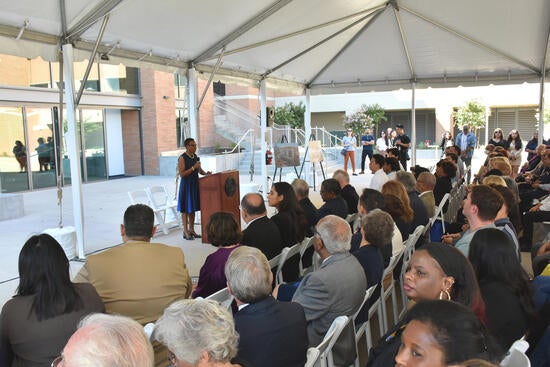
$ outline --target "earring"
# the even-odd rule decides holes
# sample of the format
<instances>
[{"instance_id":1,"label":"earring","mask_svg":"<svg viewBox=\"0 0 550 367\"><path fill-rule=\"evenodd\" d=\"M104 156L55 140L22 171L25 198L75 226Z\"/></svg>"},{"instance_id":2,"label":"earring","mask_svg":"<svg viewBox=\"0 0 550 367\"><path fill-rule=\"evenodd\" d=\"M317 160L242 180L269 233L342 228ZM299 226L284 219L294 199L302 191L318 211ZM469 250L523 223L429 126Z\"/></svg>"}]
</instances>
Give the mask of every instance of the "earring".
<instances>
[{"instance_id":1,"label":"earring","mask_svg":"<svg viewBox=\"0 0 550 367\"><path fill-rule=\"evenodd\" d=\"M439 295L439 300L443 300L444 298L443 299L443 294L447 295L446 296L446 300L449 300L450 302L451 298L450 294L448 290L449 289L444 289L446 290L442 290Z\"/></svg>"}]
</instances>

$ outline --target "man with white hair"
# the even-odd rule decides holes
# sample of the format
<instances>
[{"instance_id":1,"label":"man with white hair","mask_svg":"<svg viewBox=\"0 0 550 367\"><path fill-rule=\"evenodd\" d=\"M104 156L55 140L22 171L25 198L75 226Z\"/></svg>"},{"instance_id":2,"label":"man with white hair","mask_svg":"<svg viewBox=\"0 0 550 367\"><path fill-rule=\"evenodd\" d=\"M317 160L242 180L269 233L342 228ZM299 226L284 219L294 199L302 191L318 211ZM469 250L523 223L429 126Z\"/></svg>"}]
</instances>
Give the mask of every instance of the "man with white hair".
<instances>
[{"instance_id":1,"label":"man with white hair","mask_svg":"<svg viewBox=\"0 0 550 367\"><path fill-rule=\"evenodd\" d=\"M76 367L154 367L154 358L152 346L139 323L127 317L115 315L99 314L92 314L82 320L76 332L71 336L64 349L62 355L54 360L51 366Z\"/></svg>"},{"instance_id":2,"label":"man with white hair","mask_svg":"<svg viewBox=\"0 0 550 367\"><path fill-rule=\"evenodd\" d=\"M266 256L257 248L242 246L232 252L225 265L225 272L229 291L235 298L239 310L234 316L236 330L239 334L239 340L238 357L249 362L254 366L271 367L301 367L305 364L308 345L307 340L307 324L303 308L298 303L288 302L279 302L271 296L273 276Z\"/></svg>"},{"instance_id":3,"label":"man with white hair","mask_svg":"<svg viewBox=\"0 0 550 367\"><path fill-rule=\"evenodd\" d=\"M306 275L302 280L295 293L292 300L302 305L305 311L308 329L309 346L317 346L321 341L335 318L342 315L352 315L359 307L364 297L367 281L363 270L357 259L349 254L351 235L351 228L345 220L334 215L328 215L320 220L316 227L314 239L314 247L323 262L319 269ZM344 330L341 338L334 348L335 361L337 365L350 365L355 358L355 344L353 327Z\"/></svg>"}]
</instances>

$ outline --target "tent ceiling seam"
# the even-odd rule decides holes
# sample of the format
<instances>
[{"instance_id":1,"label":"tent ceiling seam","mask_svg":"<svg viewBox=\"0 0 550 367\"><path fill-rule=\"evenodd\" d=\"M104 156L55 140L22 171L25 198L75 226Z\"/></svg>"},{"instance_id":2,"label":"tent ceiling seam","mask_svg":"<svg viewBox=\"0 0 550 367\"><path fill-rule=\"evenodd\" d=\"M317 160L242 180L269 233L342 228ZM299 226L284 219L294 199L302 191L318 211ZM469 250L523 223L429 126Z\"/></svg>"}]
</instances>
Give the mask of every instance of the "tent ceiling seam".
<instances>
[{"instance_id":1,"label":"tent ceiling seam","mask_svg":"<svg viewBox=\"0 0 550 367\"><path fill-rule=\"evenodd\" d=\"M330 67L349 46L355 42L358 37L366 31L387 8L387 4L385 4L381 7L374 8L370 8L374 10L372 14L372 18L366 24L334 55L329 62L322 67L310 81L306 83L307 86L315 82L320 75Z\"/></svg>"},{"instance_id":2,"label":"tent ceiling seam","mask_svg":"<svg viewBox=\"0 0 550 367\"><path fill-rule=\"evenodd\" d=\"M515 58L500 51L480 41L474 39L458 31L453 29L423 15L401 5L400 9L404 10L420 19L437 27L464 40L496 55L507 59L534 72L535 73L540 74L540 70L536 67L525 62Z\"/></svg>"},{"instance_id":3,"label":"tent ceiling seam","mask_svg":"<svg viewBox=\"0 0 550 367\"><path fill-rule=\"evenodd\" d=\"M372 15L370 14L362 17L356 21L335 32L332 34L311 46L300 52L294 56L284 61L278 65L266 71L261 77L265 77L297 59L306 54L337 36L358 24L366 20L366 19Z\"/></svg>"},{"instance_id":4,"label":"tent ceiling seam","mask_svg":"<svg viewBox=\"0 0 550 367\"><path fill-rule=\"evenodd\" d=\"M247 45L231 50L225 52L225 56L228 56L237 53L243 52L248 50L266 45L290 38L330 26L362 15L366 13L372 13L377 10L386 7L385 3L384 5L378 6L360 11L343 17L319 24L280 36ZM218 55L214 55L206 59L201 61L207 61L211 60L216 59Z\"/></svg>"},{"instance_id":5,"label":"tent ceiling seam","mask_svg":"<svg viewBox=\"0 0 550 367\"><path fill-rule=\"evenodd\" d=\"M77 39L100 19L111 12L114 8L120 4L124 0L105 0L98 4L86 14L72 27L66 32L66 40L69 42Z\"/></svg>"},{"instance_id":6,"label":"tent ceiling seam","mask_svg":"<svg viewBox=\"0 0 550 367\"><path fill-rule=\"evenodd\" d=\"M398 9L397 1L392 2L393 10L397 26L399 31L402 44L406 57L410 75L411 80L415 79L415 75L413 62L407 42L406 35L398 13L399 7Z\"/></svg>"},{"instance_id":7,"label":"tent ceiling seam","mask_svg":"<svg viewBox=\"0 0 550 367\"><path fill-rule=\"evenodd\" d=\"M259 13L220 40L203 52L192 61L193 64L205 61L218 51L254 27L292 1L293 0L278 0L266 9Z\"/></svg>"},{"instance_id":8,"label":"tent ceiling seam","mask_svg":"<svg viewBox=\"0 0 550 367\"><path fill-rule=\"evenodd\" d=\"M65 0L59 0L60 13L61 27L62 36L63 38L66 36L67 32L67 26L66 11Z\"/></svg>"}]
</instances>

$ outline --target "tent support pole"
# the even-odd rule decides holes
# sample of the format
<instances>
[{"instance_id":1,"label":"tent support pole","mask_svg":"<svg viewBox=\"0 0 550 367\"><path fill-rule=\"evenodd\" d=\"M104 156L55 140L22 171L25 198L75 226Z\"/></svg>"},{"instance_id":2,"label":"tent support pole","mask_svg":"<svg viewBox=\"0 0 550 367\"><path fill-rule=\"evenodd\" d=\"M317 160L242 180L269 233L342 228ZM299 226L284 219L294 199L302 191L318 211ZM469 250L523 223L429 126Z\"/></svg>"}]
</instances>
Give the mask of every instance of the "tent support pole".
<instances>
[{"instance_id":1,"label":"tent support pole","mask_svg":"<svg viewBox=\"0 0 550 367\"><path fill-rule=\"evenodd\" d=\"M416 116L415 112L416 108L416 82L413 81L411 84L412 99L411 104L412 102L411 111L411 130L412 128L411 135L411 144L410 148L412 149L411 167L416 165L416 148L417 144L416 139Z\"/></svg>"},{"instance_id":2,"label":"tent support pole","mask_svg":"<svg viewBox=\"0 0 550 367\"><path fill-rule=\"evenodd\" d=\"M200 108L208 90L216 73L221 65L221 61L223 57L225 49L225 47L224 47L219 55L219 56L214 68L210 74L210 76L201 96L197 105L197 108Z\"/></svg>"},{"instance_id":3,"label":"tent support pole","mask_svg":"<svg viewBox=\"0 0 550 367\"><path fill-rule=\"evenodd\" d=\"M268 175L266 161L265 156L267 148L266 137L267 115L267 105L266 101L267 87L267 82L265 78L260 81L260 121L261 125L260 130L261 152L260 158L261 164L261 172L262 194L265 200L267 198L267 194L270 189L267 185L268 185ZM275 147L271 147L272 151ZM255 150L255 147L251 148Z\"/></svg>"},{"instance_id":4,"label":"tent support pole","mask_svg":"<svg viewBox=\"0 0 550 367\"><path fill-rule=\"evenodd\" d=\"M84 221L82 189L81 167L79 154L80 150L76 126L76 108L74 94L73 50L73 47L71 43L62 45L63 55L63 73L65 77L65 81L64 85L68 125L67 140L67 152L70 160L71 174L71 186L73 198L73 213L77 239L77 255L78 259L85 259L84 246Z\"/></svg>"},{"instance_id":5,"label":"tent support pole","mask_svg":"<svg viewBox=\"0 0 550 367\"><path fill-rule=\"evenodd\" d=\"M546 65L548 54L548 49L550 41L550 27L549 27L545 44L544 48L543 59L541 67L540 95L539 96L539 130L538 145L542 144L544 139L544 92L546 73Z\"/></svg>"},{"instance_id":6,"label":"tent support pole","mask_svg":"<svg viewBox=\"0 0 550 367\"><path fill-rule=\"evenodd\" d=\"M193 67L188 69L188 87L187 89L189 94L188 98L189 104L188 111L189 115L189 119L190 137L193 137L194 139L198 139L197 133L198 131L197 127L198 119L197 96L197 87L198 89L196 69Z\"/></svg>"},{"instance_id":7,"label":"tent support pole","mask_svg":"<svg viewBox=\"0 0 550 367\"><path fill-rule=\"evenodd\" d=\"M311 89L306 87L305 94L305 102L304 125L305 132L304 147L304 153L309 151L308 147L311 135ZM306 163L305 167L304 180L310 183L311 179L310 175L312 174L311 167L311 158ZM322 162L319 163L322 164Z\"/></svg>"}]
</instances>

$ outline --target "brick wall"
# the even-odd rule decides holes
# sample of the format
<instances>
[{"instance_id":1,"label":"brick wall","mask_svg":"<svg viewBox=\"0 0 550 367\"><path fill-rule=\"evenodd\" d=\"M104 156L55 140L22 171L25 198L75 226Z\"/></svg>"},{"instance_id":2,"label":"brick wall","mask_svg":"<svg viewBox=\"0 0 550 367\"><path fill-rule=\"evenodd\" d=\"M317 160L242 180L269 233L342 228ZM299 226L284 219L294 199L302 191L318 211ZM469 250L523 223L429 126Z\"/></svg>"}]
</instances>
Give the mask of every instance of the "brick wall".
<instances>
[{"instance_id":1,"label":"brick wall","mask_svg":"<svg viewBox=\"0 0 550 367\"><path fill-rule=\"evenodd\" d=\"M139 112L135 110L121 110L122 131L123 139L123 147L125 175L141 175L141 155L139 131Z\"/></svg>"}]
</instances>

